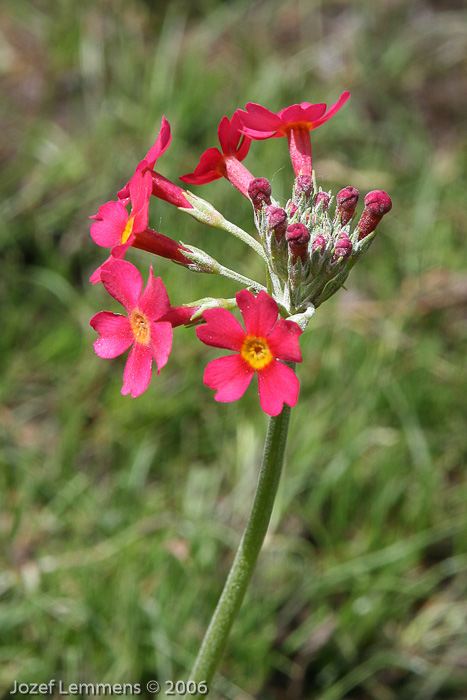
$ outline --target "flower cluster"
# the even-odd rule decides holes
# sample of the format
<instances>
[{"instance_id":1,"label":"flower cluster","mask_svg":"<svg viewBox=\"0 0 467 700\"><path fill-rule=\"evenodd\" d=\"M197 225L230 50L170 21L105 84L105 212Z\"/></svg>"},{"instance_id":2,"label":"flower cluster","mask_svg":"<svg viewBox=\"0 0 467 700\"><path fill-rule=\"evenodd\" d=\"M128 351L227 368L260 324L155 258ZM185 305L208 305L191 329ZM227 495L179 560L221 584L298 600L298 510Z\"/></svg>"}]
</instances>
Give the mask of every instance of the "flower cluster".
<instances>
[{"instance_id":1,"label":"flower cluster","mask_svg":"<svg viewBox=\"0 0 467 700\"><path fill-rule=\"evenodd\" d=\"M193 172L179 178L186 184L201 185L224 177L251 202L257 236L253 236L224 218L212 205L180 187L155 170L158 159L167 151L171 140L170 125L164 116L157 139L115 200L103 204L92 218L91 237L97 245L110 249L110 256L90 277L93 284L102 283L107 292L124 307L126 315L103 311L91 318L91 326L100 334L93 347L101 358L113 358L130 349L124 372L122 393L137 397L148 388L154 360L159 374L171 352L174 326L197 326L196 335L204 344L236 353L210 361L204 373L204 383L215 392L216 401L234 401L242 396L257 373L260 405L268 415L279 415L284 405L295 406L300 388L293 364L303 361L298 341L317 307L341 288L351 269L372 242L378 222L391 208L391 201L386 192L376 190L366 195L362 214L352 229L359 197L358 190L348 185L337 194L334 208L332 193L318 189L312 163L310 132L334 117L350 96L345 91L334 105L300 103L274 113L254 102L221 120L218 130L220 149L213 147L204 152ZM152 197L168 202L200 222L236 236L252 248L264 261L266 286L222 265L204 251L149 228L149 205ZM231 300L208 297L173 308L161 277L154 277L151 265L145 290L140 272L125 257L131 246L170 260L190 271L224 275L243 287ZM295 178L290 199L282 204L274 199L270 183L263 177L256 178L243 164L253 140L286 137ZM231 311L236 308L242 313L245 330Z\"/></svg>"}]
</instances>

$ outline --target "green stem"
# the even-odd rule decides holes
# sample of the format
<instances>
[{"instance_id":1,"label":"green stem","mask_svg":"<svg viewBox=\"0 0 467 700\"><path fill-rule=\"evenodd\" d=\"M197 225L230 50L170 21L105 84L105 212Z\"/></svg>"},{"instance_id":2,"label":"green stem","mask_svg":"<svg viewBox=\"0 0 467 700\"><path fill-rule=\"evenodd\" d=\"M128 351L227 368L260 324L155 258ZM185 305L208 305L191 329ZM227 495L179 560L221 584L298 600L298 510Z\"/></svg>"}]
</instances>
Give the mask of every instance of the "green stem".
<instances>
[{"instance_id":1,"label":"green stem","mask_svg":"<svg viewBox=\"0 0 467 700\"><path fill-rule=\"evenodd\" d=\"M265 444L263 458L256 491L248 522L222 593L212 618L190 676L197 684L204 680L208 687L222 655L229 634L240 608L267 531L280 479L288 431L291 408L285 404L282 411L278 416L270 418Z\"/></svg>"},{"instance_id":2,"label":"green stem","mask_svg":"<svg viewBox=\"0 0 467 700\"><path fill-rule=\"evenodd\" d=\"M251 287L257 291L266 291L266 287L257 282L230 269L224 266L219 264L218 271L217 273L223 276L238 282L243 285L247 287Z\"/></svg>"}]
</instances>

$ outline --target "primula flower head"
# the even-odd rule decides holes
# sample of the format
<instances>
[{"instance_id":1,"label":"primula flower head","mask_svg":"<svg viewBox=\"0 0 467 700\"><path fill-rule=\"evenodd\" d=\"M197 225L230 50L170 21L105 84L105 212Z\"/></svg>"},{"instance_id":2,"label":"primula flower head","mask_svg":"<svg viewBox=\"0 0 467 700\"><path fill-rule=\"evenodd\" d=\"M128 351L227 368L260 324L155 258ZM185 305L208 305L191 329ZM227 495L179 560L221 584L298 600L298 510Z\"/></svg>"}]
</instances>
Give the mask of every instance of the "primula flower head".
<instances>
[{"instance_id":1,"label":"primula flower head","mask_svg":"<svg viewBox=\"0 0 467 700\"><path fill-rule=\"evenodd\" d=\"M326 122L337 113L350 96L349 92L345 91L336 103L326 111L326 103L313 104L305 102L293 105L281 110L277 114L256 103L246 103L246 110L236 110L243 126L243 133L253 139L259 140L271 138L287 137L292 164L296 175L305 174L312 175L311 143L309 133Z\"/></svg>"},{"instance_id":2,"label":"primula flower head","mask_svg":"<svg viewBox=\"0 0 467 700\"><path fill-rule=\"evenodd\" d=\"M180 177L183 182L198 185L207 184L223 177L227 179L243 194L247 197L248 185L254 176L240 163L246 156L250 147L251 139L244 135L241 130L241 122L236 112L230 121L225 115L218 126L218 136L222 151L215 147L209 149L202 154L200 161L194 172Z\"/></svg>"},{"instance_id":3,"label":"primula flower head","mask_svg":"<svg viewBox=\"0 0 467 700\"><path fill-rule=\"evenodd\" d=\"M261 407L268 415L275 416L282 411L284 403L292 407L296 404L299 390L298 380L293 370L281 361L292 362L302 362L298 338L303 330L294 322L278 318L279 309L276 302L265 292L261 291L256 298L249 290L243 290L236 294L236 300L245 323L245 330L230 311L223 309L212 309L202 312L206 324L196 329L197 337L209 346L234 350L236 354L219 358L209 363L204 374L204 383L210 388L216 390L215 400L222 402L234 401L243 396L255 373L258 377L259 393Z\"/></svg>"},{"instance_id":4,"label":"primula flower head","mask_svg":"<svg viewBox=\"0 0 467 700\"><path fill-rule=\"evenodd\" d=\"M121 393L125 395L130 394L133 398L142 394L147 388L151 379L153 358L156 363L158 373L167 362L172 346L172 324L161 319L170 311L170 301L165 287L160 278L155 279L151 266L147 286L143 292L143 281L138 269L126 260L111 258L101 268L101 281L109 294L123 305L127 315L103 311L98 313L91 319L90 324L100 335L94 344L95 353L102 358L114 358L131 348L125 367Z\"/></svg>"}]
</instances>

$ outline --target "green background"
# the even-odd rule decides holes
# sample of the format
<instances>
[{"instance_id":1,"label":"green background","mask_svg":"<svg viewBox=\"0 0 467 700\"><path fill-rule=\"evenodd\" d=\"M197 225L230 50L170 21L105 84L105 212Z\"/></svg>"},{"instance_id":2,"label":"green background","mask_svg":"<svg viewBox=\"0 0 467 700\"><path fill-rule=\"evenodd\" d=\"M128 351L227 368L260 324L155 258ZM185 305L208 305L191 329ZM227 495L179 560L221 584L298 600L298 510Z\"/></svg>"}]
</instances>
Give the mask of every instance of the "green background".
<instances>
[{"instance_id":1,"label":"green background","mask_svg":"<svg viewBox=\"0 0 467 700\"><path fill-rule=\"evenodd\" d=\"M172 126L173 140L157 169L171 179L193 170L205 148L217 145L217 123L250 100L276 110L301 101L334 103L345 88L353 95L337 117L312 134L314 165L322 188L387 189L394 202L369 252L354 269L344 290L319 309L302 341L299 405L293 411L285 471L267 540L210 696L230 700L423 700L467 697L466 406L465 140L461 126L466 112L465 17L461 2L410 2L220 1L180 2L3 0L0 9L1 248L0 417L0 691L6 693L17 682L132 683L185 679L228 571L252 498L267 421L253 387L235 404L217 404L201 379L206 363L220 354L198 342L192 329L176 328L171 360L139 400L120 396L124 356L110 362L95 357L89 318L100 309L119 310L102 287L89 286L88 276L107 255L90 241L88 216L117 194L156 137L164 113ZM202 226L164 202L152 200L150 224L162 233L206 249L222 262L252 277L263 273L252 252L227 234ZM239 288L227 281L193 273L139 251L128 252L146 280L150 261L166 283L173 305L210 295L233 296ZM270 178L276 199L287 201L293 177L285 139L253 143L245 164L255 175ZM234 222L252 232L251 207L224 179L195 190Z\"/></svg>"}]
</instances>

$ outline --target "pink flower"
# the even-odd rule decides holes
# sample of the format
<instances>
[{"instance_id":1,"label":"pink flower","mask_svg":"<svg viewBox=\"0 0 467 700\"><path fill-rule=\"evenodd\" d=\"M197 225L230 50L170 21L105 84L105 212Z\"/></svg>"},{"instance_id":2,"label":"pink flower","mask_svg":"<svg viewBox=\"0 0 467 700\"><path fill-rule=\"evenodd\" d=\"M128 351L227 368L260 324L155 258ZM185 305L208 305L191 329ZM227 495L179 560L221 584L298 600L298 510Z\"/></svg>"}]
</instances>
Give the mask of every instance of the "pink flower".
<instances>
[{"instance_id":1,"label":"pink flower","mask_svg":"<svg viewBox=\"0 0 467 700\"><path fill-rule=\"evenodd\" d=\"M99 312L91 319L90 324L100 335L93 345L97 355L102 358L113 358L123 353L132 345L125 367L121 393L125 395L130 394L133 398L142 394L147 388L151 379L153 358L155 360L158 374L167 361L172 347L172 324L161 318L170 311L170 303L166 289L160 278L155 279L151 267L147 286L143 292L143 280L138 270L130 262L119 259L112 258L101 267L101 281L111 296L122 304L128 316L105 311Z\"/></svg>"},{"instance_id":2,"label":"pink flower","mask_svg":"<svg viewBox=\"0 0 467 700\"><path fill-rule=\"evenodd\" d=\"M90 218L94 220L90 230L91 236L97 245L112 248L112 256L122 257L130 245L134 242L136 233L145 231L148 225L148 210L152 187L151 176L148 172L144 174L138 169L130 180L128 187L131 204L131 211L129 215L123 201L111 201L100 206L98 213Z\"/></svg>"},{"instance_id":3,"label":"pink flower","mask_svg":"<svg viewBox=\"0 0 467 700\"><path fill-rule=\"evenodd\" d=\"M271 138L287 137L292 164L296 176L303 174L312 175L311 142L309 132L327 121L337 113L350 96L349 92L345 91L334 105L332 105L326 113L326 104L313 104L305 102L287 107L276 114L262 106L255 103L247 103L246 110L236 110L243 125L243 133L255 140Z\"/></svg>"},{"instance_id":4,"label":"pink flower","mask_svg":"<svg viewBox=\"0 0 467 700\"><path fill-rule=\"evenodd\" d=\"M241 125L238 115L235 113L230 121L225 115L218 126L218 137L222 149L222 153L215 147L209 149L202 154L198 165L193 173L185 175L180 178L183 182L191 184L200 185L209 183L223 177L227 178L246 198L248 194L248 185L254 176L240 163L246 156L250 147L251 139L245 136L241 131Z\"/></svg>"},{"instance_id":5,"label":"pink flower","mask_svg":"<svg viewBox=\"0 0 467 700\"><path fill-rule=\"evenodd\" d=\"M210 346L232 350L239 354L222 357L209 363L204 374L204 382L209 388L217 390L215 397L216 401L227 402L234 401L243 396L254 374L258 374L259 396L262 409L268 414L274 416L282 411L284 402L290 406L296 405L299 389L299 383L294 371L280 360L291 362L302 362L302 357L297 338L303 333L296 323L283 319L277 320L279 310L275 301L265 292L261 291L256 298L249 290L243 290L236 294L237 303L244 319L246 332L233 314L224 309L211 309L202 313L207 324L196 329L197 336L201 341Z\"/></svg>"},{"instance_id":6,"label":"pink flower","mask_svg":"<svg viewBox=\"0 0 467 700\"><path fill-rule=\"evenodd\" d=\"M153 146L149 150L145 157L138 165L135 172L142 171L153 170L158 159L167 149L171 141L171 134L170 125L164 114L162 118L161 127L159 133ZM129 183L127 183L118 194L118 199L126 199L129 195Z\"/></svg>"},{"instance_id":7,"label":"pink flower","mask_svg":"<svg viewBox=\"0 0 467 700\"><path fill-rule=\"evenodd\" d=\"M150 173L152 181L152 193L153 195L178 207L187 208L193 208L185 197L185 191L177 185L162 175L153 170L158 159L167 149L171 141L171 136L170 125L167 119L163 115L162 119L161 128L154 144L149 150L144 159L139 162L135 172L139 171L144 174ZM118 193L119 200L124 200L128 198L130 194L129 187L129 182Z\"/></svg>"}]
</instances>

